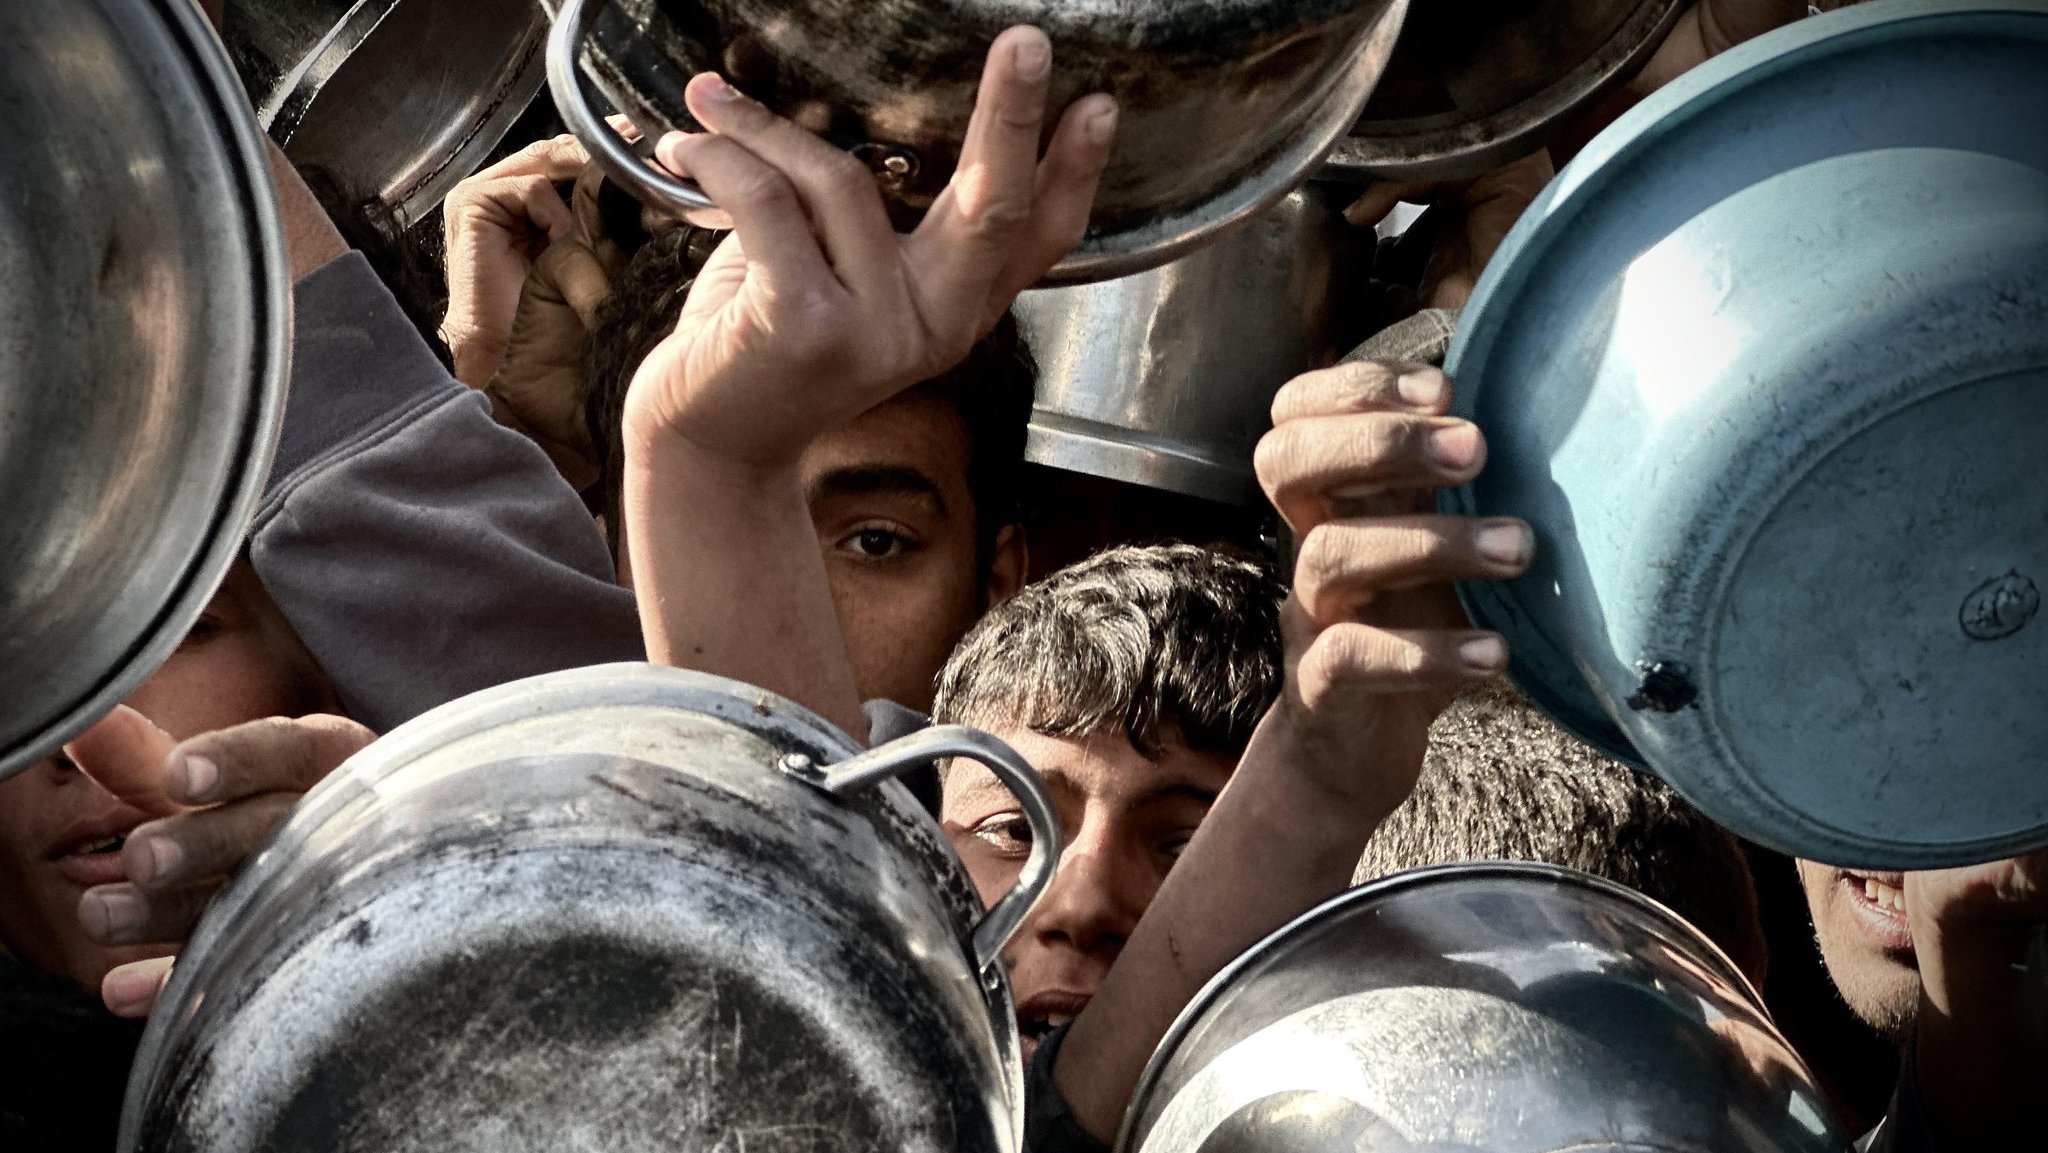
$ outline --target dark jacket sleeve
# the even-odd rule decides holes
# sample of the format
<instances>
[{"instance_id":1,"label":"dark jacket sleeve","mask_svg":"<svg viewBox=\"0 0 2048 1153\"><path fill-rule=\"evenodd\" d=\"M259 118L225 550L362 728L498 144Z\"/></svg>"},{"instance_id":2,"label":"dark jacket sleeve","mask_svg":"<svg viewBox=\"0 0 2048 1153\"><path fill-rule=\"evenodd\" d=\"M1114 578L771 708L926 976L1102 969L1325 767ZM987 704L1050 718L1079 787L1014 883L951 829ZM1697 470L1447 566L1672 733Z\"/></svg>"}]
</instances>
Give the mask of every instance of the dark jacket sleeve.
<instances>
[{"instance_id":1,"label":"dark jacket sleeve","mask_svg":"<svg viewBox=\"0 0 2048 1153\"><path fill-rule=\"evenodd\" d=\"M1071 1109L1056 1087L1052 1074L1053 1063L1070 1027L1065 1024L1042 1040L1026 1071L1025 1086L1026 1111L1024 1153L1111 1153L1110 1146L1091 1135L1074 1119Z\"/></svg>"},{"instance_id":2,"label":"dark jacket sleeve","mask_svg":"<svg viewBox=\"0 0 2048 1153\"><path fill-rule=\"evenodd\" d=\"M268 489L249 532L249 554L263 585L333 682L348 713L380 732L460 695L521 677L588 664L641 658L642 648L632 594L617 586L606 545L580 500L534 443L492 421L486 399L450 378L359 254L351 252L310 273L296 284L292 387Z\"/></svg>"}]
</instances>

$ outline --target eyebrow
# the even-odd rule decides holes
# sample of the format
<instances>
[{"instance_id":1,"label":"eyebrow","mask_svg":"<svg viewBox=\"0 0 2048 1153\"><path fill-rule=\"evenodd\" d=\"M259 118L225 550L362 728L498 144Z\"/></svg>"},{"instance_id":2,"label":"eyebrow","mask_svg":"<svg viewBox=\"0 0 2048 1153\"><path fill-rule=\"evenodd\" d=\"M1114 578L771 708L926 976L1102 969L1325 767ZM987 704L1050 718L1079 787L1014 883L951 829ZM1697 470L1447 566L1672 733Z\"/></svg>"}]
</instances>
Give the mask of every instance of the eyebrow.
<instances>
[{"instance_id":1,"label":"eyebrow","mask_svg":"<svg viewBox=\"0 0 2048 1153\"><path fill-rule=\"evenodd\" d=\"M835 498L884 495L908 496L928 501L941 516L948 514L948 506L937 484L922 472L907 466L874 465L849 467L827 471L810 485L807 498L812 502Z\"/></svg>"}]
</instances>

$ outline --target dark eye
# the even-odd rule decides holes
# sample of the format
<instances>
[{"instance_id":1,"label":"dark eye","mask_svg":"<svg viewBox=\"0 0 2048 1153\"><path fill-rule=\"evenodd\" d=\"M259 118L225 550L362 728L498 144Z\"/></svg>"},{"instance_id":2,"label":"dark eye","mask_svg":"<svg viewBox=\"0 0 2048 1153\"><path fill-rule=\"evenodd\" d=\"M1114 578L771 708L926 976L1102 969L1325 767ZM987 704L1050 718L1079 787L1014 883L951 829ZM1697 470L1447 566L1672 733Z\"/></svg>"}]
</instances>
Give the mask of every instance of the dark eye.
<instances>
[{"instance_id":1,"label":"dark eye","mask_svg":"<svg viewBox=\"0 0 2048 1153\"><path fill-rule=\"evenodd\" d=\"M204 643L221 633L224 627L220 619L212 611L203 613L188 631L180 643L180 648Z\"/></svg>"},{"instance_id":2,"label":"dark eye","mask_svg":"<svg viewBox=\"0 0 2048 1153\"><path fill-rule=\"evenodd\" d=\"M1031 849L1033 837L1029 823L1021 814L1003 814L986 819L971 830L971 834L982 841L999 854L1010 855L1027 855Z\"/></svg>"},{"instance_id":3,"label":"dark eye","mask_svg":"<svg viewBox=\"0 0 2048 1153\"><path fill-rule=\"evenodd\" d=\"M839 548L852 552L864 560L884 560L900 557L914 549L915 541L895 529L881 526L868 526L856 530L841 540Z\"/></svg>"}]
</instances>

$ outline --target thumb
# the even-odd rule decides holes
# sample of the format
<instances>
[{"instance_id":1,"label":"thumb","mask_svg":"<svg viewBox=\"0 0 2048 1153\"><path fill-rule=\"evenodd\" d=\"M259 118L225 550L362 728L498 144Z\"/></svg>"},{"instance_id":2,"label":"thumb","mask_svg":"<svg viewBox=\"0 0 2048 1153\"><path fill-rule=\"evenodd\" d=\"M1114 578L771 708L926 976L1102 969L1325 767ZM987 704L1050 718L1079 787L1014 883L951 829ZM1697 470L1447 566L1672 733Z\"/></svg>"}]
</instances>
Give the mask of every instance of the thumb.
<instances>
[{"instance_id":1,"label":"thumb","mask_svg":"<svg viewBox=\"0 0 2048 1153\"><path fill-rule=\"evenodd\" d=\"M551 245L536 262L535 273L538 278L551 284L574 312L586 330L594 328L597 311L611 295L611 285L599 257L577 237Z\"/></svg>"},{"instance_id":2,"label":"thumb","mask_svg":"<svg viewBox=\"0 0 2048 1153\"><path fill-rule=\"evenodd\" d=\"M123 802L157 817L184 812L184 807L171 800L164 789L168 756L177 742L134 708L121 704L65 747L65 755L90 777Z\"/></svg>"}]
</instances>

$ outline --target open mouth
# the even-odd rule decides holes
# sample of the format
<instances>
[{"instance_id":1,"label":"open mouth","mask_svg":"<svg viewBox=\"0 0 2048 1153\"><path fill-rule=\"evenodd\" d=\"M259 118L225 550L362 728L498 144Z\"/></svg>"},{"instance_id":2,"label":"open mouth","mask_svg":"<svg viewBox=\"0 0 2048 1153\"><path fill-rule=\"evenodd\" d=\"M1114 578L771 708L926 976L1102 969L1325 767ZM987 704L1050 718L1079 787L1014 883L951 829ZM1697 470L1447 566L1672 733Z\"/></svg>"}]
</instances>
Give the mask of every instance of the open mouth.
<instances>
[{"instance_id":1,"label":"open mouth","mask_svg":"<svg viewBox=\"0 0 2048 1153\"><path fill-rule=\"evenodd\" d=\"M1843 871L1841 880L1856 921L1867 937L1887 952L1910 953L1913 944L1904 900L1903 874Z\"/></svg>"},{"instance_id":2,"label":"open mouth","mask_svg":"<svg viewBox=\"0 0 2048 1153\"><path fill-rule=\"evenodd\" d=\"M75 884L86 887L119 882L127 879L122 853L127 839L127 831L95 831L59 844L49 855L60 873Z\"/></svg>"},{"instance_id":3,"label":"open mouth","mask_svg":"<svg viewBox=\"0 0 2048 1153\"><path fill-rule=\"evenodd\" d=\"M1049 991L1035 994L1017 1005L1018 1028L1024 1059L1028 1063L1040 1044L1057 1030L1072 1022L1086 1006L1092 995L1065 991Z\"/></svg>"}]
</instances>

